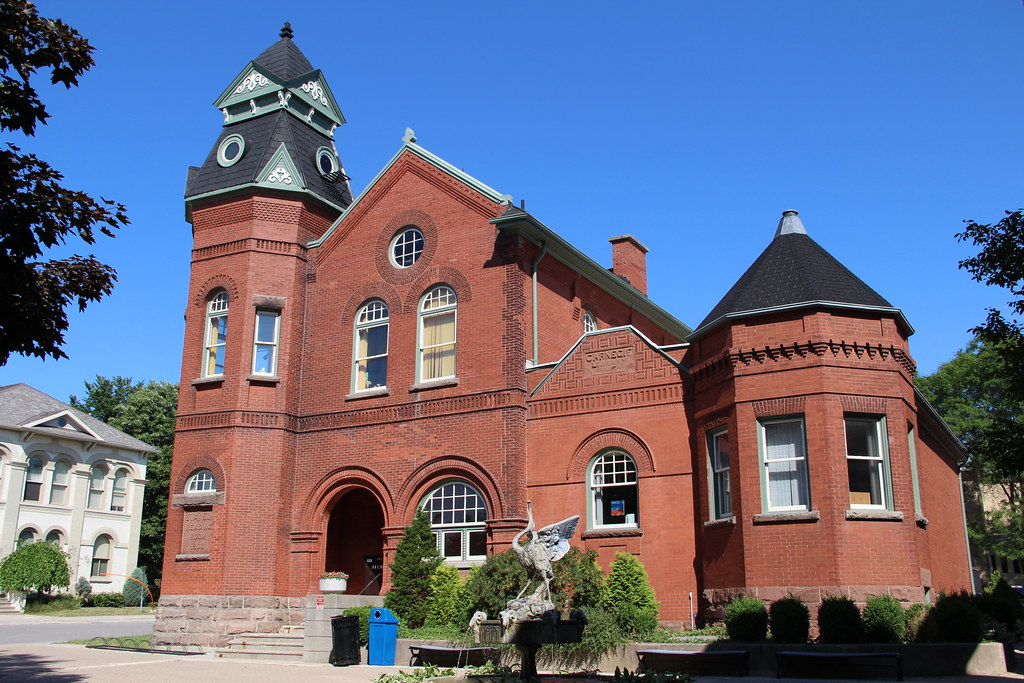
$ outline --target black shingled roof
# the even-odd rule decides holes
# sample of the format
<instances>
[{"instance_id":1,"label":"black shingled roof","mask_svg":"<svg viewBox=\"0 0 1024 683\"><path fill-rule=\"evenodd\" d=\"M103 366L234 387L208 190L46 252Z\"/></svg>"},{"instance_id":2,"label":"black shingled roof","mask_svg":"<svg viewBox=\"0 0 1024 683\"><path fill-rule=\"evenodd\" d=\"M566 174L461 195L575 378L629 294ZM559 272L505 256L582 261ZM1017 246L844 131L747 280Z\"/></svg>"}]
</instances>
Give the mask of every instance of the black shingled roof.
<instances>
[{"instance_id":1,"label":"black shingled roof","mask_svg":"<svg viewBox=\"0 0 1024 683\"><path fill-rule=\"evenodd\" d=\"M822 302L891 309L892 305L867 285L806 234L778 234L698 327L698 331L724 317L783 306Z\"/></svg>"},{"instance_id":2,"label":"black shingled roof","mask_svg":"<svg viewBox=\"0 0 1024 683\"><path fill-rule=\"evenodd\" d=\"M342 207L351 203L352 198L348 183L343 180L335 183L328 182L320 173L316 166L315 153L321 146L333 148L329 138L303 123L283 109L272 113L225 126L202 166L197 169L190 169L185 194L189 197L253 182L283 142L303 177L309 191ZM217 150L222 140L230 134L240 134L246 142L245 154L237 163L226 168L219 166L217 159Z\"/></svg>"},{"instance_id":3,"label":"black shingled roof","mask_svg":"<svg viewBox=\"0 0 1024 683\"><path fill-rule=\"evenodd\" d=\"M254 61L284 81L290 80L314 71L314 67L290 38L281 38L257 57Z\"/></svg>"}]
</instances>

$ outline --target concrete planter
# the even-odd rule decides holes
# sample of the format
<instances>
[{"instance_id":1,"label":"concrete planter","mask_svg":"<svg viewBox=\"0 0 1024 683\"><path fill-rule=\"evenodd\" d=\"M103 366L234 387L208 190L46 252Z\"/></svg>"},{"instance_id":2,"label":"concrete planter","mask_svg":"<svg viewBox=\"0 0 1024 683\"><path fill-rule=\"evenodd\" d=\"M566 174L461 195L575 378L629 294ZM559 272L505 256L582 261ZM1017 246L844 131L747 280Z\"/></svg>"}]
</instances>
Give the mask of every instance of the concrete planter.
<instances>
[{"instance_id":1,"label":"concrete planter","mask_svg":"<svg viewBox=\"0 0 1024 683\"><path fill-rule=\"evenodd\" d=\"M347 579L339 578L320 578L318 585L320 592L325 593L345 593L347 589Z\"/></svg>"}]
</instances>

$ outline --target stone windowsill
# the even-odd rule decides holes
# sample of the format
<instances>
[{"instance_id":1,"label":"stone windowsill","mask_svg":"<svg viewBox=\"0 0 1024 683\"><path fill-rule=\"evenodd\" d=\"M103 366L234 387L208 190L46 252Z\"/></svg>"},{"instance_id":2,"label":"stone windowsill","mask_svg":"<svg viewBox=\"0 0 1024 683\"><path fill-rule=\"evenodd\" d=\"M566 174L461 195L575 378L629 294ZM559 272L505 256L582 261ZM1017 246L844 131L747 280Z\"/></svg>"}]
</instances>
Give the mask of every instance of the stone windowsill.
<instances>
[{"instance_id":1,"label":"stone windowsill","mask_svg":"<svg viewBox=\"0 0 1024 683\"><path fill-rule=\"evenodd\" d=\"M279 376L273 375L255 374L251 374L246 377L248 382L258 384L277 384L281 381Z\"/></svg>"},{"instance_id":2,"label":"stone windowsill","mask_svg":"<svg viewBox=\"0 0 1024 683\"><path fill-rule=\"evenodd\" d=\"M210 554L177 554L175 557L175 561L184 562L205 561L209 561L211 558Z\"/></svg>"},{"instance_id":3,"label":"stone windowsill","mask_svg":"<svg viewBox=\"0 0 1024 683\"><path fill-rule=\"evenodd\" d=\"M450 378L445 378L421 382L414 384L409 387L409 392L416 392L446 387L458 386L458 377L448 377Z\"/></svg>"},{"instance_id":4,"label":"stone windowsill","mask_svg":"<svg viewBox=\"0 0 1024 683\"><path fill-rule=\"evenodd\" d=\"M736 524L736 516L729 516L727 517L721 518L704 522L703 526L707 529L728 526L732 526Z\"/></svg>"},{"instance_id":5,"label":"stone windowsill","mask_svg":"<svg viewBox=\"0 0 1024 683\"><path fill-rule=\"evenodd\" d=\"M806 522L817 522L820 518L820 512L815 509L810 511L802 511L763 513L754 515L753 520L753 524L797 523Z\"/></svg>"},{"instance_id":6,"label":"stone windowsill","mask_svg":"<svg viewBox=\"0 0 1024 683\"><path fill-rule=\"evenodd\" d=\"M197 387L217 385L222 384L225 379L223 375L218 375L216 376L196 378L191 381L191 385Z\"/></svg>"},{"instance_id":7,"label":"stone windowsill","mask_svg":"<svg viewBox=\"0 0 1024 683\"><path fill-rule=\"evenodd\" d=\"M642 529L638 527L632 527L620 529L603 529L589 530L582 533L581 538L586 539L615 538L632 537L642 537L643 533Z\"/></svg>"},{"instance_id":8,"label":"stone windowsill","mask_svg":"<svg viewBox=\"0 0 1024 683\"><path fill-rule=\"evenodd\" d=\"M355 391L345 396L343 400L348 401L366 399L376 397L388 396L390 394L390 390L386 387L376 387L370 389Z\"/></svg>"},{"instance_id":9,"label":"stone windowsill","mask_svg":"<svg viewBox=\"0 0 1024 683\"><path fill-rule=\"evenodd\" d=\"M893 521L902 522L904 518L903 512L880 509L851 509L845 511L845 517L847 520L870 521Z\"/></svg>"},{"instance_id":10,"label":"stone windowsill","mask_svg":"<svg viewBox=\"0 0 1024 683\"><path fill-rule=\"evenodd\" d=\"M89 582L93 584L108 584L112 583L112 579L105 577L90 577Z\"/></svg>"},{"instance_id":11,"label":"stone windowsill","mask_svg":"<svg viewBox=\"0 0 1024 683\"><path fill-rule=\"evenodd\" d=\"M929 522L928 518L920 514L915 514L915 521L918 526L922 528L926 528L928 526Z\"/></svg>"},{"instance_id":12,"label":"stone windowsill","mask_svg":"<svg viewBox=\"0 0 1024 683\"><path fill-rule=\"evenodd\" d=\"M225 491L217 491L215 492L189 493L174 494L172 497L172 506L177 507L205 507L222 504L224 503L225 495Z\"/></svg>"}]
</instances>

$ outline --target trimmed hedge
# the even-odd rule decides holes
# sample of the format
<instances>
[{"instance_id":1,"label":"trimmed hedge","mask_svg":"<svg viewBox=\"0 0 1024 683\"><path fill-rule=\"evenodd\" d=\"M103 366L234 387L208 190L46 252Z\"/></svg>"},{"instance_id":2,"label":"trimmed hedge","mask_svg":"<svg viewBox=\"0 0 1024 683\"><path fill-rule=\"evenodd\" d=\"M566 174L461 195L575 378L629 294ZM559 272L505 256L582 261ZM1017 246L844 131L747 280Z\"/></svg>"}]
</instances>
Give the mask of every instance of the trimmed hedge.
<instances>
[{"instance_id":1,"label":"trimmed hedge","mask_svg":"<svg viewBox=\"0 0 1024 683\"><path fill-rule=\"evenodd\" d=\"M864 637L864 625L860 610L851 598L843 596L831 596L824 598L819 608L817 620L819 632L819 642L829 644L852 643L860 643Z\"/></svg>"},{"instance_id":2,"label":"trimmed hedge","mask_svg":"<svg viewBox=\"0 0 1024 683\"><path fill-rule=\"evenodd\" d=\"M725 624L730 639L743 642L760 642L766 640L769 614L764 604L760 599L749 596L742 596L732 600L725 610Z\"/></svg>"},{"instance_id":3,"label":"trimmed hedge","mask_svg":"<svg viewBox=\"0 0 1024 683\"><path fill-rule=\"evenodd\" d=\"M899 601L888 595L877 595L868 598L863 611L863 618L867 642L874 643L900 643L905 640L906 630L906 618L904 610Z\"/></svg>"},{"instance_id":4,"label":"trimmed hedge","mask_svg":"<svg viewBox=\"0 0 1024 683\"><path fill-rule=\"evenodd\" d=\"M808 608L800 599L792 596L773 601L769 610L769 621L772 640L779 643L789 643L793 644L806 643L808 639L810 624L810 617Z\"/></svg>"}]
</instances>

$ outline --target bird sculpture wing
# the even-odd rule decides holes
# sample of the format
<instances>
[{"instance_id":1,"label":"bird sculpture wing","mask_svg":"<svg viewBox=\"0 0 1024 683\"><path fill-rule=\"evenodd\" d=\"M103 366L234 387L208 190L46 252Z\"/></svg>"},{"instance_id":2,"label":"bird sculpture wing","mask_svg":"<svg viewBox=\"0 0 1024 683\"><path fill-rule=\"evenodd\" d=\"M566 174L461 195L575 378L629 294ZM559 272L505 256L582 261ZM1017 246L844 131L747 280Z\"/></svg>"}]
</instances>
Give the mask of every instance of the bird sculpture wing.
<instances>
[{"instance_id":1,"label":"bird sculpture wing","mask_svg":"<svg viewBox=\"0 0 1024 683\"><path fill-rule=\"evenodd\" d=\"M551 562L559 560L567 553L570 547L569 542L576 530L580 518L579 514L538 530L537 535L544 544Z\"/></svg>"}]
</instances>

